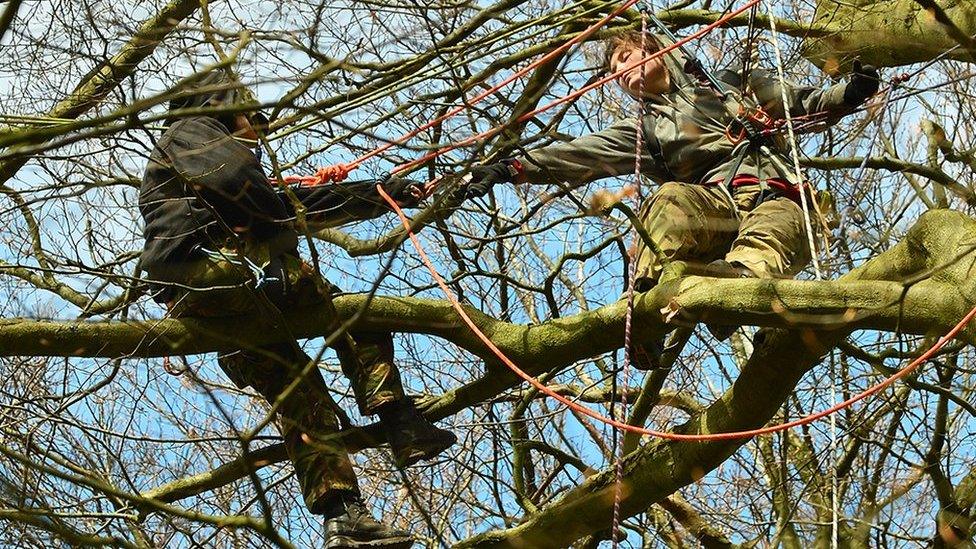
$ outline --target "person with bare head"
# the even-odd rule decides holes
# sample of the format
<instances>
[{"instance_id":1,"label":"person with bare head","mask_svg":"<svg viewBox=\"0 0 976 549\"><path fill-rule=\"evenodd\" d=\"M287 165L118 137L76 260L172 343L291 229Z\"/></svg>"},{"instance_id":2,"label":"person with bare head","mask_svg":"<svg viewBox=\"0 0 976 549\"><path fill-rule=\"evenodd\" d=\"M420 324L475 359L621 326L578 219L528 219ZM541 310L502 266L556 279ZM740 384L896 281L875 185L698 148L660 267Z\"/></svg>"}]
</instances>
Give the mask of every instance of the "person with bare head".
<instances>
[{"instance_id":1,"label":"person with bare head","mask_svg":"<svg viewBox=\"0 0 976 549\"><path fill-rule=\"evenodd\" d=\"M523 156L472 168L470 183L458 193L461 198L481 196L498 183L559 183L573 188L604 177L633 174L638 153L642 174L659 186L640 211L641 222L661 255L643 242L638 245L636 290L649 291L660 279L664 265L673 261L701 265L699 273L732 277L792 277L806 266L811 258L801 203L811 204L812 198L807 182L799 180L781 137L755 138L765 127L758 126L785 118L787 105L793 118L815 119L825 126L856 110L879 89L878 70L855 62L855 69L849 81L821 89L784 83L768 71L756 69L744 74L731 70L720 71L718 90L694 72L695 62L676 49L660 54L670 41L658 35L627 32L609 40L604 61L622 90L644 105L642 119L626 118L596 133L530 151ZM729 336L733 327L709 326L720 340Z\"/></svg>"}]
</instances>

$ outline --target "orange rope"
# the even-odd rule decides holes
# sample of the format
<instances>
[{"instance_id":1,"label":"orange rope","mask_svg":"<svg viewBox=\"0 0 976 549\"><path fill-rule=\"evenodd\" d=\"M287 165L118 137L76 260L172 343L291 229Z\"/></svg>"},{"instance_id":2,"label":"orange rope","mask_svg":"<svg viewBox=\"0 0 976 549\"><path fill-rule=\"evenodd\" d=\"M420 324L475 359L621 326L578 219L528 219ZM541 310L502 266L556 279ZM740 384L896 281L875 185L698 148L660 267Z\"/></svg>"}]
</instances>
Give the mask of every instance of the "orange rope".
<instances>
[{"instance_id":1,"label":"orange rope","mask_svg":"<svg viewBox=\"0 0 976 549\"><path fill-rule=\"evenodd\" d=\"M553 59L574 45L586 39L614 18L636 3L639 0L627 0L612 12L554 50L541 57L508 77L498 84L479 94L431 121L385 144L370 151L347 164L340 164L321 169L313 176L291 176L285 179L285 183L299 183L312 186L332 181L337 182L345 179L349 172L356 169L364 162L378 155L395 146L400 145L427 130L454 116L473 105L478 103L537 67ZM341 179L332 179L333 174L341 174Z\"/></svg>"},{"instance_id":2,"label":"orange rope","mask_svg":"<svg viewBox=\"0 0 976 549\"><path fill-rule=\"evenodd\" d=\"M561 104L574 100L589 91L614 80L621 75L633 69L646 64L670 52L691 41L703 36L757 4L761 0L750 0L747 4L706 26L702 29L657 52L604 77L567 95L557 99L517 118L516 122L524 122L543 112ZM410 170L427 161L463 146L469 145L498 134L508 126L497 126L463 140L453 143L417 159L398 166L391 170L391 174L397 174L401 172Z\"/></svg>"},{"instance_id":3,"label":"orange rope","mask_svg":"<svg viewBox=\"0 0 976 549\"><path fill-rule=\"evenodd\" d=\"M402 143L487 97L539 65L549 60L577 42L589 36L618 14L634 4L638 0L628 0L613 12L560 47L513 74L502 82L468 101L466 105L456 107L447 113L362 156L347 164L340 164L320 169L314 176L290 176L285 179L285 183L296 183L313 186L333 181L340 181L366 160ZM564 103L574 100L591 90L600 87L632 69L642 66L668 53L693 40L698 39L759 3L761 0L750 0L744 6L729 13L696 32L657 52L571 93L522 115L515 122L524 122L539 114ZM496 135L508 127L503 124L446 146L414 160L394 167L389 174L393 175L411 170L426 162L463 146L469 145Z\"/></svg>"},{"instance_id":4,"label":"orange rope","mask_svg":"<svg viewBox=\"0 0 976 549\"><path fill-rule=\"evenodd\" d=\"M699 442L742 439L781 431L808 424L833 414L877 393L913 372L959 333L976 315L976 306L946 334L939 339L930 349L897 372L881 382L852 397L825 410L789 422L751 430L697 435L658 431L635 426L604 416L557 393L517 366L476 326L433 265L417 237L412 230L408 219L398 205L385 191L380 184L375 189L399 217L420 257L447 298L463 321L490 351L515 374L544 394L577 412L621 430L673 441Z\"/></svg>"},{"instance_id":5,"label":"orange rope","mask_svg":"<svg viewBox=\"0 0 976 549\"><path fill-rule=\"evenodd\" d=\"M308 176L287 176L281 181L285 184L296 184L309 187L324 184L328 182L340 182L344 180L348 177L350 171L356 168L356 166L341 163L336 165L320 168L314 175Z\"/></svg>"}]
</instances>

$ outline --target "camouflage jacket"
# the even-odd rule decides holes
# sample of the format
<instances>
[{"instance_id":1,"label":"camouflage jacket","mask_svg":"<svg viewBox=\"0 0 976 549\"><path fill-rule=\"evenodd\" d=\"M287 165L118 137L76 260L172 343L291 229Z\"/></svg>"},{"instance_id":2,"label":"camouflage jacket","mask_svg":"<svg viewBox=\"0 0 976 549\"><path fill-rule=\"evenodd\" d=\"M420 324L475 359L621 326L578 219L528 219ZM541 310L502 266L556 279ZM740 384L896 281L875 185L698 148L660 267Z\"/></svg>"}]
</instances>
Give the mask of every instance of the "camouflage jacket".
<instances>
[{"instance_id":1,"label":"camouflage jacket","mask_svg":"<svg viewBox=\"0 0 976 549\"><path fill-rule=\"evenodd\" d=\"M724 70L723 84L730 93L725 101L710 88L704 87L682 71L684 59L678 52L667 53L666 66L671 77L671 91L645 99L645 114L641 123L644 144L641 160L642 173L657 183L672 181L691 183L722 182L734 167L733 143L726 137L726 130L741 106L752 107L758 104L773 118L785 117L782 88L775 74L760 70L750 71L746 96L739 92L738 85L741 75ZM524 167L524 178L531 183L561 182L575 187L605 177L633 173L637 146L637 118L626 118L601 131L534 150L519 159ZM786 84L785 88L792 117L822 113L828 123L834 122L854 108L844 102L845 83L823 89ZM773 178L796 179L780 172L769 159L750 153L733 175L755 176L762 180ZM774 150L780 156L780 168L794 166L781 142Z\"/></svg>"},{"instance_id":2,"label":"camouflage jacket","mask_svg":"<svg viewBox=\"0 0 976 549\"><path fill-rule=\"evenodd\" d=\"M199 246L216 248L226 244L228 239L241 237L265 242L274 254L295 251L299 238L293 226L295 215L293 203L281 188L271 184L251 149L238 142L221 122L211 117L193 117L174 122L158 141L150 157L140 188L139 205L144 221L145 245L142 256L142 268L151 273L154 268L192 261L200 257ZM362 181L305 188L299 187L292 190L305 209L307 222L315 226L336 226L353 220L372 218L389 211L375 190L375 181Z\"/></svg>"}]
</instances>

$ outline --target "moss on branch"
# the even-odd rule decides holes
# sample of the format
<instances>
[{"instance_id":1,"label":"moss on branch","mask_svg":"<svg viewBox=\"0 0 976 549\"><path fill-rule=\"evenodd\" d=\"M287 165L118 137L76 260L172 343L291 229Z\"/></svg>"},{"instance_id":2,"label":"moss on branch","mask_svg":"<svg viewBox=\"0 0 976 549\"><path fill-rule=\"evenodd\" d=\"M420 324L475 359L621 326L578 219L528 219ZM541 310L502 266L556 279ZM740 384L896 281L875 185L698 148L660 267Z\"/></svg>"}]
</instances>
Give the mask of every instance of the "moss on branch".
<instances>
[{"instance_id":1,"label":"moss on branch","mask_svg":"<svg viewBox=\"0 0 976 549\"><path fill-rule=\"evenodd\" d=\"M820 356L854 329L865 328L928 334L946 332L976 301L976 279L971 275L976 265L976 221L958 212L936 209L925 214L902 242L838 281L724 280L696 277L677 279L639 296L635 304L636 338L655 337L666 329L662 308L689 322L705 319L790 329L774 331L759 345L732 389L682 427L685 432L717 432L758 427L769 419L805 372L817 364ZM12 319L0 321L0 351L1 355L120 357L199 353L240 347L242 340L256 346L285 337L256 319L230 318L121 322L65 322ZM499 321L471 308L466 309L476 324L507 355L533 375L559 371L576 362L619 347L623 343L624 302L619 302L577 315L526 327ZM521 381L508 371L500 369L484 346L459 320L447 301L377 296L360 322L363 328L427 334L450 341L487 360L487 374L425 403L425 413L435 420L498 396ZM657 443L644 446L628 458L627 480L642 489L625 498L625 513L636 514L719 464L739 447L741 441L694 445ZM560 523L585 509L583 529L607 524L605 515L607 472L588 481L517 529L470 540L470 545L520 539L537 541L535 536L548 531L549 519ZM231 482L244 474L243 462L153 491L168 501ZM332 323L321 309L291 312L286 318L297 337L322 336ZM365 303L365 295L345 295L334 300L339 318L351 318ZM376 444L372 426L346 432L351 450ZM562 540L576 539L580 526L561 525ZM269 462L281 457L280 448L268 448ZM972 343L976 333L970 328L963 337Z\"/></svg>"},{"instance_id":2,"label":"moss on branch","mask_svg":"<svg viewBox=\"0 0 976 549\"><path fill-rule=\"evenodd\" d=\"M896 280L908 285L903 308L895 318L909 323L911 317L932 315L944 317L930 326L928 330L945 331L976 303L976 282L972 275L976 267L976 221L960 213L946 210L933 210L923 215L900 243L838 280L837 285L855 285L871 281ZM731 388L703 412L675 430L686 433L712 433L737 431L757 428L768 422L793 390L802 375L818 364L822 356L851 332L858 323L829 325L821 330L772 330L757 338L755 350ZM700 443L654 440L625 457L621 509L623 517L639 514L681 488L698 480L733 454L747 439ZM516 527L482 534L458 544L466 548L564 547L581 537L604 528L610 523L615 490L613 468L589 478L579 486ZM950 294L948 298L931 304L908 297L924 284L932 284L929 296L935 300L937 288ZM837 299L838 295L820 294L817 299ZM702 281L686 280L681 284L698 284ZM741 306L750 307L747 296ZM881 302L891 298L891 294L881 297ZM850 295L860 303L861 297Z\"/></svg>"},{"instance_id":3,"label":"moss on branch","mask_svg":"<svg viewBox=\"0 0 976 549\"><path fill-rule=\"evenodd\" d=\"M962 42L968 45L970 36L976 33L976 2L940 2L944 7L935 12L922 6L935 3L915 0L855 0L840 2L833 0L817 0L815 16L810 24L814 27L827 26L833 31L829 35L807 36L804 45L804 55L830 74L844 71L855 58L879 66L891 67L927 61L946 52L950 59L973 62L973 53L965 48L950 50Z\"/></svg>"}]
</instances>

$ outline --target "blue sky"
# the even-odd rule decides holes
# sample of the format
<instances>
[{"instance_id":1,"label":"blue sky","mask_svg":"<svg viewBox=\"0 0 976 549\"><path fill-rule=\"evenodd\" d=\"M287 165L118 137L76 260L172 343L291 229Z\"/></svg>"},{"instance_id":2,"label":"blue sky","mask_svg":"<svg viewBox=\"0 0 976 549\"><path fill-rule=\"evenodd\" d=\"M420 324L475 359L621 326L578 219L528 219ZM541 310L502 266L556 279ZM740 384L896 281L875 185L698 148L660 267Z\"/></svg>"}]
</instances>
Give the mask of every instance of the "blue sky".
<instances>
[{"instance_id":1,"label":"blue sky","mask_svg":"<svg viewBox=\"0 0 976 549\"><path fill-rule=\"evenodd\" d=\"M159 360L124 360L117 380L94 399L80 401L66 410L79 421L140 437L192 437L188 425L210 434L229 431L209 396L193 383L164 373ZM41 202L34 207L46 245L63 257L91 265L110 260L113 253L140 247L135 188L112 187L87 194L88 202L69 197ZM13 185L31 197L44 196L53 174L76 173L79 179L94 178L99 168L138 175L144 165L150 134L135 131L132 138L108 142L126 146L109 150L95 139L54 152L79 156L32 163L19 172ZM520 237L507 244L513 276L530 285L540 285L553 262L566 253L589 249L623 226L595 218L570 219L528 241ZM481 361L440 340L417 335L396 338L405 381L411 391L439 393L482 374ZM431 40L416 19L386 13L381 21L349 12L350 20L340 22L349 35L358 35L362 44L326 36L319 47L335 56L376 61L371 40L391 59ZM188 445L107 438L116 456L145 456L148 447L157 461L130 464L139 489L157 486L171 473L184 474L205 470L217 448L234 456L233 442L213 443L205 450ZM255 86L261 99L271 101L313 65L307 56L281 43L267 42L244 51L238 71ZM53 95L38 92L39 101L23 101L24 90L63 89L60 76L77 76L91 64L83 55L49 48L40 51L52 64L49 74L30 84L9 69L0 73L0 106L9 113L32 114L47 108ZM687 360L677 368L667 388L690 390L707 402L730 385L725 374L737 371L724 346L712 353L714 342L703 336L692 341ZM569 262L563 272L573 281L585 280L584 294L589 308L617 300L623 290L621 257L613 245L584 263ZM842 180L848 173L833 175L842 207L862 209L869 223L892 219L908 196L903 181L895 176L875 179L865 198L857 198L858 181ZM616 116L633 111L633 105L611 88L585 97L560 123L558 131L573 136L603 127ZM124 91L126 98L150 96L212 60L204 46L195 47L192 61L160 51L147 65L158 70L143 75ZM370 286L387 255L351 259L335 246L319 243L326 278L348 291L362 291ZM78 309L47 293L16 284L0 286L4 316L74 318ZM216 4L214 16L222 28L301 28L310 15L306 12L280 13L272 2L258 2L246 9L230 11L227 4ZM380 293L442 298L408 245L395 252L394 276L383 280ZM48 361L48 384L68 391L87 386L113 368L111 360ZM530 432L553 443L573 446L590 465L600 468L609 465L575 420L564 414L564 441L544 419L530 422ZM492 450L491 428L483 425L489 409L479 406L443 422L486 453ZM23 220L4 203L2 260L31 264ZM356 126L447 81L424 82L341 116L344 123ZM922 211L910 203L888 235L848 226L864 233L854 254L859 261L891 245ZM802 383L792 409L809 411L829 406L828 365L820 365ZM384 452L356 457L379 490L371 495L379 508L394 500L382 487L401 485L383 466L389 464ZM494 317L502 315L497 279L474 276L461 280L468 296L482 295L474 304ZM919 103L911 101L890 106L893 113L904 109L898 141L912 158L923 158L923 147L913 147L915 128L925 111ZM496 195L502 215L517 220L547 188L499 189ZM295 172L351 159L375 141L361 136L312 157ZM714 497L730 478L753 473L734 459L687 491L691 496ZM262 410L251 401L220 389L215 394L240 428L252 425ZM552 85L551 96L559 96L579 86L592 73L581 70L596 65L595 56L576 51L566 67L580 70ZM510 311L513 322L525 323L549 317L545 301L536 294L519 301L513 294ZM468 235L484 235L489 222L483 213L468 211L456 213L447 226L468 233L457 240L464 246L475 242ZM318 146L324 134L312 131L274 143L284 161ZM426 229L420 237L444 276L457 271L439 233ZM540 228L576 210L565 200L545 208L526 222L526 229ZM216 384L228 384L210 356L187 357L198 376ZM362 239L378 236L398 226L394 216L348 228ZM448 126L455 139L491 125L489 117L459 117ZM151 11L147 2L104 7L108 13L134 23ZM42 2L25 29L38 39L57 21ZM311 543L315 535L297 499L291 507L294 520L282 523ZM559 375L553 382L579 383L583 375L598 381L603 374L590 361ZM415 472L447 485L470 474L451 465ZM415 153L405 151L394 157L368 163L355 176L375 176ZM476 256L470 247L464 250L469 264L497 271L492 248ZM576 313L580 307L560 281L555 288L563 316ZM341 394L346 386L331 352L326 352L327 378ZM400 116L378 130L382 136L395 137L415 123ZM222 508L211 493L180 504L213 512ZM627 178L594 183L578 191L582 199L602 188L618 188ZM748 492L734 502L746 523L753 518L747 502L763 496ZM84 276L62 275L63 281L88 292L98 283ZM164 312L144 299L132 314L157 319ZM826 137L814 136L803 140L804 152L819 156ZM382 36L380 24L404 24L411 30L401 36ZM680 418L667 409L652 417L655 426L665 426ZM826 422L814 426L809 434L821 443L829 434ZM554 403L533 405L528 416L547 417ZM127 32L119 25L104 45L111 50ZM508 513L520 513L508 490L500 496ZM429 116L439 105L416 104L409 112ZM574 472L560 476L556 483L569 486L583 478ZM862 154L867 138L848 145L842 152ZM864 344L891 342L869 332L858 337ZM313 88L311 95L324 99L338 84ZM487 486L472 475L473 492L488 496ZM509 405L495 405L496 420L506 420ZM287 474L288 466L266 471L269 480ZM505 481L511 480L508 460L497 463ZM722 49L704 49L704 60L723 66L711 53ZM54 433L79 435L74 427L60 425ZM83 43L81 31L67 35L71 44ZM939 105L942 95L926 94L931 103ZM351 397L341 404L355 416ZM753 449L752 443L740 451L744 461ZM319 340L307 344L311 353L319 351ZM962 420L957 429L967 433L971 423ZM912 84L922 86L930 80L925 74ZM613 437L609 429L598 426L607 441ZM5 49L24 38L8 37ZM504 117L505 109L494 108L489 114ZM56 440L56 446L70 447L69 439ZM520 82L511 88L511 97L518 97ZM95 234L104 248L85 236ZM44 429L52 428L49 421L38 421ZM313 128L328 134L327 125ZM457 454L463 464L470 456Z\"/></svg>"}]
</instances>

